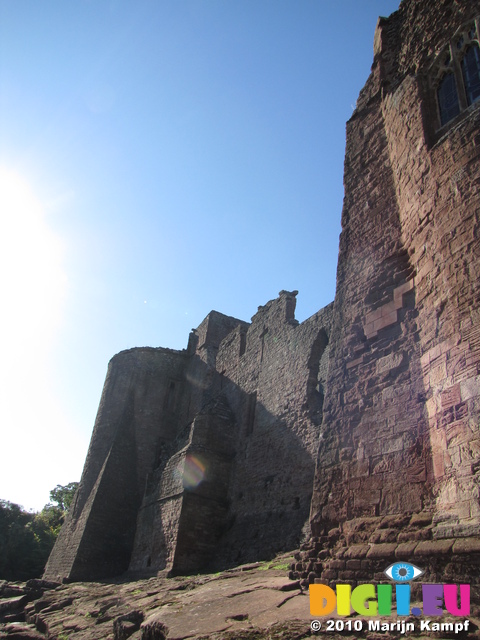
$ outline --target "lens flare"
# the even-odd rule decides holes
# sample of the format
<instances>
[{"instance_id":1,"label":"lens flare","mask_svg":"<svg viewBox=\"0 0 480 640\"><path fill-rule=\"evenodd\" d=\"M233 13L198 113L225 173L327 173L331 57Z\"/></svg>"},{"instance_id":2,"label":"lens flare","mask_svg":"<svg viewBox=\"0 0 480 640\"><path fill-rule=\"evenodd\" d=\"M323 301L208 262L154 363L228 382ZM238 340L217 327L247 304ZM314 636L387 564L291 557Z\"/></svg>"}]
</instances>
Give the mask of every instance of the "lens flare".
<instances>
[{"instance_id":1,"label":"lens flare","mask_svg":"<svg viewBox=\"0 0 480 640\"><path fill-rule=\"evenodd\" d=\"M193 489L199 486L205 477L206 467L205 463L199 457L189 454L185 458L183 474L183 487L186 489Z\"/></svg>"}]
</instances>

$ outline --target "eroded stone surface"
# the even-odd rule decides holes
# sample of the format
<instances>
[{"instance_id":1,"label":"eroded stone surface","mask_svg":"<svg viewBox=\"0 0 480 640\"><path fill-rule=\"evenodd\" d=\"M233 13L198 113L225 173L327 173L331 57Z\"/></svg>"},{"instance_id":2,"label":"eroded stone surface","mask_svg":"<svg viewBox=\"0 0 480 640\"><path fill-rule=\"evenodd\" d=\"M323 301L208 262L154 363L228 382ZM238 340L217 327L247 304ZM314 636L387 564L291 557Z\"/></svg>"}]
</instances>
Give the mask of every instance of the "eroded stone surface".
<instances>
[{"instance_id":1,"label":"eroded stone surface","mask_svg":"<svg viewBox=\"0 0 480 640\"><path fill-rule=\"evenodd\" d=\"M320 637L336 640L345 638L372 640L406 638L421 640L426 637L419 633L418 617L402 618L403 622L415 622L418 628L414 634L397 631L379 633L368 628L368 618L357 616L350 618L364 625L361 633L343 624L343 630L328 629L324 618L320 633L313 633L310 626L312 619L308 593L298 581L289 580L283 567L294 558L290 555L286 555L270 563L250 565L217 574L191 577L162 578L158 577L132 582L97 583L93 582L62 585L39 596L25 607L26 619L13 624L0 622L0 638L32 640L65 640L70 637L79 640L213 640L298 640L309 637ZM473 601L468 638L479 638L480 608ZM452 634L446 633L428 633L428 637L451 638ZM343 565L337 560L337 570L357 561L346 557ZM328 619L345 623L345 618L333 612ZM417 599L418 591L413 590L412 606L422 606ZM394 611L391 616L380 620L392 623L398 621ZM442 622L456 620L448 615L442 615Z\"/></svg>"},{"instance_id":2,"label":"eroded stone surface","mask_svg":"<svg viewBox=\"0 0 480 640\"><path fill-rule=\"evenodd\" d=\"M309 630L309 600L298 581L289 580L284 569L269 569L268 564L240 567L222 574L170 579L158 577L129 583L77 583L59 586L54 590L45 592L42 596L25 607L27 621L35 626L37 634L41 632L50 638L69 637L96 640L107 638L119 640L129 637L158 638L162 630L168 640L176 639L210 637L226 632L257 632L273 625L280 625L296 620L305 633ZM26 625L20 622L16 627L5 625L0 630L0 637L14 637L14 631ZM277 559L273 564L283 567L293 558L286 556Z\"/></svg>"}]
</instances>

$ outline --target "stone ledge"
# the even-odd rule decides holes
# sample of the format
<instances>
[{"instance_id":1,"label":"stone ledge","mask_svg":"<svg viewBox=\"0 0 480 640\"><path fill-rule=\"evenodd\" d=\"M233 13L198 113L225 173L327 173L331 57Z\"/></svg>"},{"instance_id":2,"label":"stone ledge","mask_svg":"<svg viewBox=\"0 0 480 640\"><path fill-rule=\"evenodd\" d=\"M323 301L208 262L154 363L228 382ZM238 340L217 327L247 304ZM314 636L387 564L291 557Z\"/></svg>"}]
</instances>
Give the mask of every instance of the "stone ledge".
<instances>
[{"instance_id":1,"label":"stone ledge","mask_svg":"<svg viewBox=\"0 0 480 640\"><path fill-rule=\"evenodd\" d=\"M453 549L453 554L461 554L480 553L480 538L461 538L463 539L458 539L454 542Z\"/></svg>"},{"instance_id":2,"label":"stone ledge","mask_svg":"<svg viewBox=\"0 0 480 640\"><path fill-rule=\"evenodd\" d=\"M408 542L402 543L398 545L395 551L395 557L399 559L407 559L413 556L416 546L417 548L418 542L416 541L412 542Z\"/></svg>"},{"instance_id":3,"label":"stone ledge","mask_svg":"<svg viewBox=\"0 0 480 640\"><path fill-rule=\"evenodd\" d=\"M346 366L347 370L359 365L363 363L363 355L358 358L348 363L347 364Z\"/></svg>"},{"instance_id":4,"label":"stone ledge","mask_svg":"<svg viewBox=\"0 0 480 640\"><path fill-rule=\"evenodd\" d=\"M423 541L419 542L414 552L414 557L421 557L434 555L442 555L446 554L450 552L455 541L454 539L443 539L441 540L431 540Z\"/></svg>"},{"instance_id":5,"label":"stone ledge","mask_svg":"<svg viewBox=\"0 0 480 640\"><path fill-rule=\"evenodd\" d=\"M394 557L397 546L397 543L382 543L372 545L367 555L367 559L383 558Z\"/></svg>"}]
</instances>

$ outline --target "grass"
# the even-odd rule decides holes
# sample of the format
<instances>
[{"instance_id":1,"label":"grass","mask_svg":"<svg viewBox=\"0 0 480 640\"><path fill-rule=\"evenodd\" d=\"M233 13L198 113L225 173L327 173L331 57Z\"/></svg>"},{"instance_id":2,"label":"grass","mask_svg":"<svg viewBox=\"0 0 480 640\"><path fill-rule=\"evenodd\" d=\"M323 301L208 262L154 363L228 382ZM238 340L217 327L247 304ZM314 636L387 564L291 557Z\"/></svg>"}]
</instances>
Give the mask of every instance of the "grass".
<instances>
[{"instance_id":1,"label":"grass","mask_svg":"<svg viewBox=\"0 0 480 640\"><path fill-rule=\"evenodd\" d=\"M289 562L272 560L274 561L263 563L259 568L259 570L276 570L289 571L291 563Z\"/></svg>"}]
</instances>

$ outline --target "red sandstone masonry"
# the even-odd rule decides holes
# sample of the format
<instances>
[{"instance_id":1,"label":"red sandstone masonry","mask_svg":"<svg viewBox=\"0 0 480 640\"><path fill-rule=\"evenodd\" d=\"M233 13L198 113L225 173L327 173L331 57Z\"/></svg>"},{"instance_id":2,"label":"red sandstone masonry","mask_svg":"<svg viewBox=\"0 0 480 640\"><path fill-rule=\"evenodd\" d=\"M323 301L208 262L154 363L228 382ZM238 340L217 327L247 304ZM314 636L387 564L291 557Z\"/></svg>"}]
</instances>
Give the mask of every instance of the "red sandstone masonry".
<instances>
[{"instance_id":1,"label":"red sandstone masonry","mask_svg":"<svg viewBox=\"0 0 480 640\"><path fill-rule=\"evenodd\" d=\"M345 192L329 378L311 514L312 530L317 536L361 516L380 518L385 514L431 511L434 520L427 531L407 532L401 544L408 544L408 536L428 535L451 555L455 553L451 544L444 546L443 539L476 535L480 524L479 490L480 355L478 338L480 287L479 209L479 134L480 110L478 102L437 135L428 75L432 60L460 26L480 14L480 2L417 2L405 0L397 13L379 22L375 39L375 58L371 75L358 100L357 109L347 127ZM364 337L364 351L353 350L360 319ZM334 453L347 444L353 450L348 464ZM415 553L434 554L434 542L415 547ZM365 131L372 132L367 150L363 136ZM378 545L370 554L383 553ZM457 571L469 571L457 562ZM380 532L370 540L380 542ZM321 572L309 577L321 578ZM408 553L405 546L398 553Z\"/></svg>"}]
</instances>

